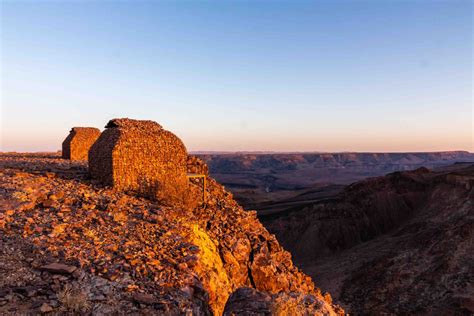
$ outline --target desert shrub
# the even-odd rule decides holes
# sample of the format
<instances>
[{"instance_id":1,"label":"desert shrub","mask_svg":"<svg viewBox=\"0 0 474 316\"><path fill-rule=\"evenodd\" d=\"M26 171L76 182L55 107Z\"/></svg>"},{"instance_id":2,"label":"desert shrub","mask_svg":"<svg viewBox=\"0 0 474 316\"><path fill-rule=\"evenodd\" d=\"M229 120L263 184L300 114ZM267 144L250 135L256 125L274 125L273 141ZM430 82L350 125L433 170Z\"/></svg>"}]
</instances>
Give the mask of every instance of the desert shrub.
<instances>
[{"instance_id":1,"label":"desert shrub","mask_svg":"<svg viewBox=\"0 0 474 316\"><path fill-rule=\"evenodd\" d=\"M57 294L58 299L61 304L63 309L68 312L78 313L82 313L87 311L90 309L90 305L87 294L84 290L79 287L75 287L70 285L71 284L66 284L62 290Z\"/></svg>"}]
</instances>

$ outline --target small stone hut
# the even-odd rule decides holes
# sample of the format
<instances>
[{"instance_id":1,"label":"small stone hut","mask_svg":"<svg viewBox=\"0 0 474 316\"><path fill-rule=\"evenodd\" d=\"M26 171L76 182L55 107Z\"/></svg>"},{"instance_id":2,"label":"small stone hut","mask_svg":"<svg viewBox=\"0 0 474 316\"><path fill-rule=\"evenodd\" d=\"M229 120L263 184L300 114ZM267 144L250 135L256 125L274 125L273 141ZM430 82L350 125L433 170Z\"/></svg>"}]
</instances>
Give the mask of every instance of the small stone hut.
<instances>
[{"instance_id":1,"label":"small stone hut","mask_svg":"<svg viewBox=\"0 0 474 316\"><path fill-rule=\"evenodd\" d=\"M126 118L110 120L99 138L91 148L89 154L89 169L91 177L106 185L110 185L121 191L130 191L153 198L157 196L160 187L171 189L177 192L186 187L188 183L186 175L187 159L187 151L182 141L172 133L164 129L157 122L146 120L134 120Z\"/></svg>"},{"instance_id":2,"label":"small stone hut","mask_svg":"<svg viewBox=\"0 0 474 316\"><path fill-rule=\"evenodd\" d=\"M89 150L94 143L99 137L101 133L99 129L90 127L73 127L70 131L69 135L65 139L62 144L62 156L64 159L77 160L87 160Z\"/></svg>"}]
</instances>

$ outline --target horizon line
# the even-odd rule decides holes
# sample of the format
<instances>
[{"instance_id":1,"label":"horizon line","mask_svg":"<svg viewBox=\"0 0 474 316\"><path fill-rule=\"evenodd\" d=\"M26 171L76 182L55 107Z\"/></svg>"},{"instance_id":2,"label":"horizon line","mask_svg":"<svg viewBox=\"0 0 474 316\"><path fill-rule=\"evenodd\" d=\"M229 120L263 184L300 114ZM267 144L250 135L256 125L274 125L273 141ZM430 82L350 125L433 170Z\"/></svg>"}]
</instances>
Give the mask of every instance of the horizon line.
<instances>
[{"instance_id":1,"label":"horizon line","mask_svg":"<svg viewBox=\"0 0 474 316\"><path fill-rule=\"evenodd\" d=\"M434 153L461 153L474 154L474 153L467 150L448 150L426 151L274 151L256 150L252 151L240 150L233 151L225 150L193 150L187 152L190 154L204 155L207 154L213 154L217 155L222 154L222 155L229 154L270 154L411 154ZM0 151L0 154L53 154L60 153L61 149L56 151Z\"/></svg>"}]
</instances>

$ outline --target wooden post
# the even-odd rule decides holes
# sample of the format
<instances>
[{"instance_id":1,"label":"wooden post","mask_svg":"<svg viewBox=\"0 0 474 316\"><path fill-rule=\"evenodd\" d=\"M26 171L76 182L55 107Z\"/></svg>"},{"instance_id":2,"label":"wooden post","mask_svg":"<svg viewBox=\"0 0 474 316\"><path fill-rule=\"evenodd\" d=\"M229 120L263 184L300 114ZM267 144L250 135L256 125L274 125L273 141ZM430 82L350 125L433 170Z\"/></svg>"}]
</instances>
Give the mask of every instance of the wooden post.
<instances>
[{"instance_id":1,"label":"wooden post","mask_svg":"<svg viewBox=\"0 0 474 316\"><path fill-rule=\"evenodd\" d=\"M206 175L204 174L195 174L189 173L191 174L187 174L187 178L189 179L194 178L198 179L202 179L202 194L203 204L206 200Z\"/></svg>"},{"instance_id":2,"label":"wooden post","mask_svg":"<svg viewBox=\"0 0 474 316\"><path fill-rule=\"evenodd\" d=\"M203 175L203 202L207 201L206 200L206 177L207 176Z\"/></svg>"}]
</instances>

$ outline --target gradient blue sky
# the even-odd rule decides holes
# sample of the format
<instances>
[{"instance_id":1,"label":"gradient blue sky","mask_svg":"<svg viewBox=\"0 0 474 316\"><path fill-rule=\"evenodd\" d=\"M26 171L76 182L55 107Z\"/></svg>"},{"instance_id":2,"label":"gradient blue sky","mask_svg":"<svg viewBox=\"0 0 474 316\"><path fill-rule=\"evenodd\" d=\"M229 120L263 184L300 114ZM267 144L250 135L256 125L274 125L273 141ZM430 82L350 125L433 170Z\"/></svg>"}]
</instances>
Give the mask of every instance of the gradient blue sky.
<instances>
[{"instance_id":1,"label":"gradient blue sky","mask_svg":"<svg viewBox=\"0 0 474 316\"><path fill-rule=\"evenodd\" d=\"M213 2L195 1L38 1L1 1L1 106L0 150L32 151L58 150L71 126L94 126L102 128L111 117L126 117L156 120L183 139L189 150L358 151L427 151L459 149L473 151L472 71L472 31L473 1L259 1Z\"/></svg>"}]
</instances>

